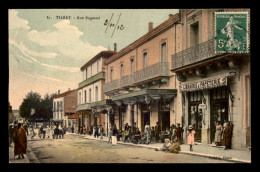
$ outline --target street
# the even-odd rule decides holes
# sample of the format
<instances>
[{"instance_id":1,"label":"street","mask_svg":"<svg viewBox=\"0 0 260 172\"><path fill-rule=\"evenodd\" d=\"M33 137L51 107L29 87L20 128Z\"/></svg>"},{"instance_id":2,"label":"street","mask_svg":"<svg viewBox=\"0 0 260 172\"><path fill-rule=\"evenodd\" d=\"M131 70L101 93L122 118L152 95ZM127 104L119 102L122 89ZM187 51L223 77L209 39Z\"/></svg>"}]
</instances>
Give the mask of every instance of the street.
<instances>
[{"instance_id":1,"label":"street","mask_svg":"<svg viewBox=\"0 0 260 172\"><path fill-rule=\"evenodd\" d=\"M229 163L231 162L216 159L212 159L182 154L164 153L166 152L156 151L153 149L143 148L125 145L118 144L115 146L102 141L83 139L77 135L66 134L64 139L46 139L42 140L37 136L32 140L28 139L28 145L37 158L39 159L40 163Z\"/></svg>"}]
</instances>

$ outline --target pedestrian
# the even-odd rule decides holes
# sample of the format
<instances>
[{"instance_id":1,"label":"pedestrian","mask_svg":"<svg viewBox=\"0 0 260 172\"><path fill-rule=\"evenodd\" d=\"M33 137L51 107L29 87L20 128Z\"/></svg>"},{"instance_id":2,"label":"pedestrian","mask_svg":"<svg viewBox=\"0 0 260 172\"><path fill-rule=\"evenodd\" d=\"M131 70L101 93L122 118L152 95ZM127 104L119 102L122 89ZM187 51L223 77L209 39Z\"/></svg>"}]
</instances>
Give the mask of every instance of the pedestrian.
<instances>
[{"instance_id":1,"label":"pedestrian","mask_svg":"<svg viewBox=\"0 0 260 172\"><path fill-rule=\"evenodd\" d=\"M41 140L43 129L41 126L38 130L38 135L40 138Z\"/></svg>"},{"instance_id":2,"label":"pedestrian","mask_svg":"<svg viewBox=\"0 0 260 172\"><path fill-rule=\"evenodd\" d=\"M223 128L222 135L222 139L224 139L224 132L227 125L227 120L224 120Z\"/></svg>"},{"instance_id":3,"label":"pedestrian","mask_svg":"<svg viewBox=\"0 0 260 172\"><path fill-rule=\"evenodd\" d=\"M104 126L100 125L100 140L104 139L103 138L103 131L104 133L103 127Z\"/></svg>"},{"instance_id":4,"label":"pedestrian","mask_svg":"<svg viewBox=\"0 0 260 172\"><path fill-rule=\"evenodd\" d=\"M224 133L224 139L225 151L227 149L231 149L231 145L232 135L232 131L233 127L231 125L229 121L228 120L227 125L225 128Z\"/></svg>"},{"instance_id":5,"label":"pedestrian","mask_svg":"<svg viewBox=\"0 0 260 172\"><path fill-rule=\"evenodd\" d=\"M113 129L111 126L108 133L108 143L112 142L110 143L112 143Z\"/></svg>"},{"instance_id":6,"label":"pedestrian","mask_svg":"<svg viewBox=\"0 0 260 172\"><path fill-rule=\"evenodd\" d=\"M180 123L177 123L176 134L177 138L179 143L182 144L182 135L183 131L184 131L182 127L180 127Z\"/></svg>"},{"instance_id":7,"label":"pedestrian","mask_svg":"<svg viewBox=\"0 0 260 172\"><path fill-rule=\"evenodd\" d=\"M151 133L151 141L155 142L155 128L156 127L152 126Z\"/></svg>"},{"instance_id":8,"label":"pedestrian","mask_svg":"<svg viewBox=\"0 0 260 172\"><path fill-rule=\"evenodd\" d=\"M75 133L78 134L78 128L80 127L76 126L75 129Z\"/></svg>"},{"instance_id":9,"label":"pedestrian","mask_svg":"<svg viewBox=\"0 0 260 172\"><path fill-rule=\"evenodd\" d=\"M54 139L55 139L54 130L54 126L51 126L51 128L50 132L53 138Z\"/></svg>"},{"instance_id":10,"label":"pedestrian","mask_svg":"<svg viewBox=\"0 0 260 172\"><path fill-rule=\"evenodd\" d=\"M43 130L43 139L45 139L46 133L46 127L44 127Z\"/></svg>"},{"instance_id":11,"label":"pedestrian","mask_svg":"<svg viewBox=\"0 0 260 172\"><path fill-rule=\"evenodd\" d=\"M171 137L170 135L171 139L171 142L174 142L175 139L179 140L177 138L177 134L176 127L174 124L172 127L171 133Z\"/></svg>"},{"instance_id":12,"label":"pedestrian","mask_svg":"<svg viewBox=\"0 0 260 172\"><path fill-rule=\"evenodd\" d=\"M91 125L90 128L90 135L94 134L93 133L93 125Z\"/></svg>"},{"instance_id":13,"label":"pedestrian","mask_svg":"<svg viewBox=\"0 0 260 172\"><path fill-rule=\"evenodd\" d=\"M17 156L18 154L18 158L16 159L22 159L20 158L24 159L24 155L22 154L26 154L27 144L27 139L26 132L24 128L20 122L16 128L15 128L13 133L14 141L14 156Z\"/></svg>"},{"instance_id":14,"label":"pedestrian","mask_svg":"<svg viewBox=\"0 0 260 172\"><path fill-rule=\"evenodd\" d=\"M187 130L188 139L188 143L186 144L190 145L190 151L193 151L193 148L192 147L195 143L194 139L195 135L196 132L194 131L192 125L189 125L188 132Z\"/></svg>"},{"instance_id":15,"label":"pedestrian","mask_svg":"<svg viewBox=\"0 0 260 172\"><path fill-rule=\"evenodd\" d=\"M147 144L151 143L151 129L149 123L147 123L145 127L146 139L146 144L149 145Z\"/></svg>"},{"instance_id":16,"label":"pedestrian","mask_svg":"<svg viewBox=\"0 0 260 172\"><path fill-rule=\"evenodd\" d=\"M113 129L112 141L112 145L117 145L117 129L116 124L114 124Z\"/></svg>"},{"instance_id":17,"label":"pedestrian","mask_svg":"<svg viewBox=\"0 0 260 172\"><path fill-rule=\"evenodd\" d=\"M156 122L155 131L155 141L158 142L160 138L161 129L161 125L160 127L159 122Z\"/></svg>"},{"instance_id":18,"label":"pedestrian","mask_svg":"<svg viewBox=\"0 0 260 172\"><path fill-rule=\"evenodd\" d=\"M12 124L10 124L9 127L9 147L13 147L11 145L13 141L13 133L14 129Z\"/></svg>"},{"instance_id":19,"label":"pedestrian","mask_svg":"<svg viewBox=\"0 0 260 172\"><path fill-rule=\"evenodd\" d=\"M128 139L130 134L129 131L130 126L129 128L128 123L126 123L124 127L123 138L122 138L125 143Z\"/></svg>"},{"instance_id":20,"label":"pedestrian","mask_svg":"<svg viewBox=\"0 0 260 172\"><path fill-rule=\"evenodd\" d=\"M86 132L86 128L84 124L83 129L83 133L85 136Z\"/></svg>"},{"instance_id":21,"label":"pedestrian","mask_svg":"<svg viewBox=\"0 0 260 172\"><path fill-rule=\"evenodd\" d=\"M134 136L135 142L136 144L140 142L141 138L141 131L140 133L138 126L135 131L135 136L134 134L135 138Z\"/></svg>"},{"instance_id":22,"label":"pedestrian","mask_svg":"<svg viewBox=\"0 0 260 172\"><path fill-rule=\"evenodd\" d=\"M30 129L30 133L31 139L33 139L35 135L34 128L33 124Z\"/></svg>"},{"instance_id":23,"label":"pedestrian","mask_svg":"<svg viewBox=\"0 0 260 172\"><path fill-rule=\"evenodd\" d=\"M71 129L72 133L74 133L74 126L73 124Z\"/></svg>"},{"instance_id":24,"label":"pedestrian","mask_svg":"<svg viewBox=\"0 0 260 172\"><path fill-rule=\"evenodd\" d=\"M83 134L83 128L84 127L80 126L80 134Z\"/></svg>"},{"instance_id":25,"label":"pedestrian","mask_svg":"<svg viewBox=\"0 0 260 172\"><path fill-rule=\"evenodd\" d=\"M46 131L46 137L49 138L50 138L50 130L51 130L49 126L47 126Z\"/></svg>"},{"instance_id":26,"label":"pedestrian","mask_svg":"<svg viewBox=\"0 0 260 172\"><path fill-rule=\"evenodd\" d=\"M93 129L94 133L94 138L98 138L98 129L97 125L94 125Z\"/></svg>"},{"instance_id":27,"label":"pedestrian","mask_svg":"<svg viewBox=\"0 0 260 172\"><path fill-rule=\"evenodd\" d=\"M219 146L221 141L222 129L223 131L221 123L219 122L221 121L217 121L216 129L215 138L215 142L216 146Z\"/></svg>"}]
</instances>

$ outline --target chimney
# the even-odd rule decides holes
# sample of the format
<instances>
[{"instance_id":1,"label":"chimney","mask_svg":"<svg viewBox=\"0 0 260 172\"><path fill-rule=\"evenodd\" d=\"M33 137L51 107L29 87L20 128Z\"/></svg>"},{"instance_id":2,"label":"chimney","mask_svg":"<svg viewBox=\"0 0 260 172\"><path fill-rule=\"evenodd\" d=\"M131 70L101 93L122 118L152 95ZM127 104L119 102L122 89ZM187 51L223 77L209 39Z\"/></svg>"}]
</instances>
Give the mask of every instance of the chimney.
<instances>
[{"instance_id":1,"label":"chimney","mask_svg":"<svg viewBox=\"0 0 260 172\"><path fill-rule=\"evenodd\" d=\"M70 88L68 88L68 91L70 91Z\"/></svg>"},{"instance_id":2,"label":"chimney","mask_svg":"<svg viewBox=\"0 0 260 172\"><path fill-rule=\"evenodd\" d=\"M173 14L169 14L169 19L173 17Z\"/></svg>"},{"instance_id":3,"label":"chimney","mask_svg":"<svg viewBox=\"0 0 260 172\"><path fill-rule=\"evenodd\" d=\"M149 33L153 28L153 22L149 22Z\"/></svg>"},{"instance_id":4,"label":"chimney","mask_svg":"<svg viewBox=\"0 0 260 172\"><path fill-rule=\"evenodd\" d=\"M117 43L114 43L114 51L117 52Z\"/></svg>"},{"instance_id":5,"label":"chimney","mask_svg":"<svg viewBox=\"0 0 260 172\"><path fill-rule=\"evenodd\" d=\"M60 94L60 90L58 90L58 96Z\"/></svg>"}]
</instances>

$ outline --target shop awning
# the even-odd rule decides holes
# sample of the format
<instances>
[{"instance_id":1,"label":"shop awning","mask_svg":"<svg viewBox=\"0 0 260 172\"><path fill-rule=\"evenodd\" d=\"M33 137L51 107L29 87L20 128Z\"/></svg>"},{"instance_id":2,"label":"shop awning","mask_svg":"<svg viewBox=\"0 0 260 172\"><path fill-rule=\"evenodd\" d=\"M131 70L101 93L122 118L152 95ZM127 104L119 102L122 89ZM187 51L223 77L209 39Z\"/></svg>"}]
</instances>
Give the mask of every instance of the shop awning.
<instances>
[{"instance_id":1,"label":"shop awning","mask_svg":"<svg viewBox=\"0 0 260 172\"><path fill-rule=\"evenodd\" d=\"M85 110L91 110L90 105L90 103L84 103L86 104L81 104L76 107L76 111Z\"/></svg>"},{"instance_id":2,"label":"shop awning","mask_svg":"<svg viewBox=\"0 0 260 172\"><path fill-rule=\"evenodd\" d=\"M134 104L138 101L148 101L152 99L154 100L158 100L161 98L167 99L171 99L175 96L177 95L177 89L141 89L143 90L136 91L129 93L113 97L112 100L113 101L119 105L121 104L117 102L123 102L126 104Z\"/></svg>"},{"instance_id":3,"label":"shop awning","mask_svg":"<svg viewBox=\"0 0 260 172\"><path fill-rule=\"evenodd\" d=\"M95 102L90 104L90 108L95 108L100 107L100 108L108 106L110 106L114 105L114 102L110 99L106 99L101 101Z\"/></svg>"},{"instance_id":4,"label":"shop awning","mask_svg":"<svg viewBox=\"0 0 260 172\"><path fill-rule=\"evenodd\" d=\"M222 74L212 77L210 77L203 79L193 81L185 82L180 83L180 92L188 92L201 90L214 88L218 87L227 86L228 82L227 78L231 76L233 76L234 72L232 72L234 71Z\"/></svg>"}]
</instances>

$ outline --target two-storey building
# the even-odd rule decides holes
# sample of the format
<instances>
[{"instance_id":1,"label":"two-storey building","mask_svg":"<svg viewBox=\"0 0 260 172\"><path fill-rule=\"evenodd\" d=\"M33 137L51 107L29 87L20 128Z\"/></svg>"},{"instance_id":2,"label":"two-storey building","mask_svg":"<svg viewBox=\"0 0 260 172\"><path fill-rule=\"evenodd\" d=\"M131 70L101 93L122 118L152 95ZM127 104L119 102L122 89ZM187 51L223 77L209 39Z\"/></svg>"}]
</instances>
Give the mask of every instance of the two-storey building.
<instances>
[{"instance_id":1,"label":"two-storey building","mask_svg":"<svg viewBox=\"0 0 260 172\"><path fill-rule=\"evenodd\" d=\"M232 9L223 9L219 10L211 9L209 10L189 9L187 10L180 10L181 29L176 32L181 36L176 40L181 43L181 48L177 52L172 54L172 64L171 71L176 73L180 84L180 90L183 100L183 113L185 126L192 125L196 132L196 136L195 140L204 144L210 144L214 143L216 127L216 122L220 121L223 126L225 121L230 121L233 125L232 148L244 149L251 144L251 107L250 70L250 55L247 50L248 50L249 17L248 10L240 9L230 10Z\"/></svg>"},{"instance_id":2,"label":"two-storey building","mask_svg":"<svg viewBox=\"0 0 260 172\"><path fill-rule=\"evenodd\" d=\"M144 126L148 124L155 127L157 120L164 131L172 124L182 123L181 115L182 113L181 102L181 97L177 95L178 83L176 79L175 74L170 72L171 56L179 47L178 43L175 41L176 33L176 28L181 27L177 24L180 16L178 14L174 15L170 14L168 20L153 29L153 24L151 21L148 25L148 33L144 35L109 58L106 62L106 83L104 86L104 92L109 99L110 99L117 104L110 107L109 114L110 124L112 125L116 124L120 130L126 122L132 127L135 122L141 131L144 131Z\"/></svg>"},{"instance_id":3,"label":"two-storey building","mask_svg":"<svg viewBox=\"0 0 260 172\"><path fill-rule=\"evenodd\" d=\"M104 63L106 59L107 59L116 52L108 50L109 51L102 51L95 56L82 66L81 69L83 81L79 83L79 86L77 90L77 102L76 115L78 131L85 125L89 134L90 134L91 126L98 125L102 125L104 129L105 134L107 130L107 119L105 109L104 109L106 105L111 103L110 101L105 99L103 92L103 85L105 81L105 67Z\"/></svg>"},{"instance_id":4,"label":"two-storey building","mask_svg":"<svg viewBox=\"0 0 260 172\"><path fill-rule=\"evenodd\" d=\"M77 100L76 90L69 90L65 92L60 94L60 90L58 90L58 94L53 97L53 123L56 125L60 125L63 127L69 127L68 122L68 116L72 115L75 113L76 105L76 98Z\"/></svg>"}]
</instances>

